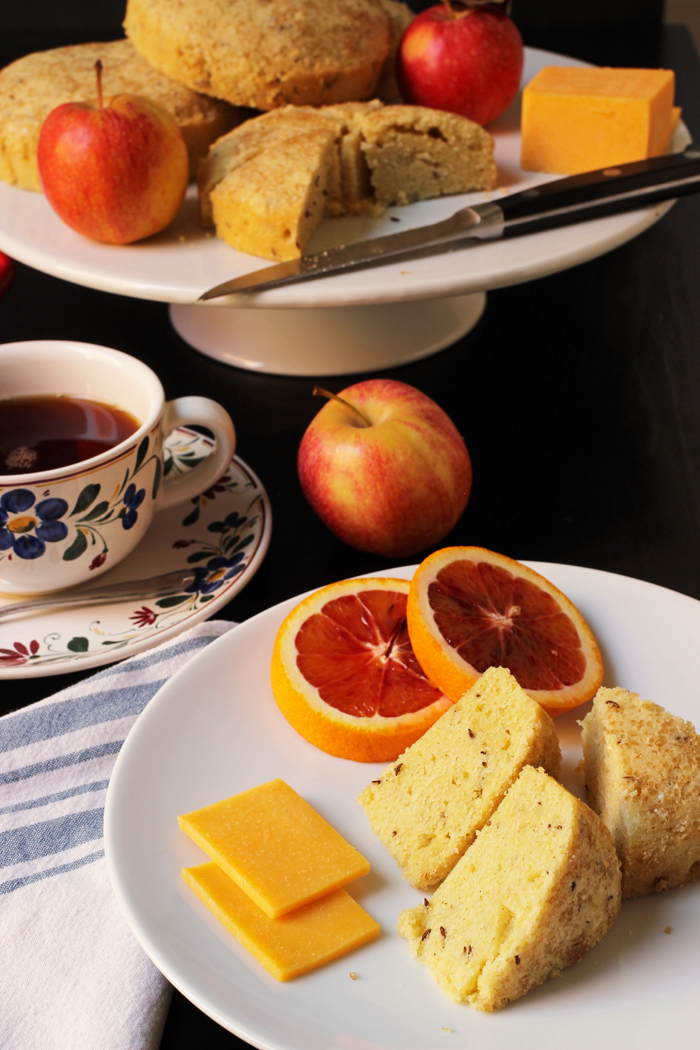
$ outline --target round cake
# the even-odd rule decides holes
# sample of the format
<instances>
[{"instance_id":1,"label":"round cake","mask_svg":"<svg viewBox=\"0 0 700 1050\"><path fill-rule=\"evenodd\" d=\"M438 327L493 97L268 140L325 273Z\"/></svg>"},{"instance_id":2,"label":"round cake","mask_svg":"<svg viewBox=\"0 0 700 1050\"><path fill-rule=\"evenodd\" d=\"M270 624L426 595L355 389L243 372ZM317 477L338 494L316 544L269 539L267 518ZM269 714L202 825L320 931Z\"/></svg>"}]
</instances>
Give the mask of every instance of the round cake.
<instances>
[{"instance_id":1,"label":"round cake","mask_svg":"<svg viewBox=\"0 0 700 1050\"><path fill-rule=\"evenodd\" d=\"M128 0L124 29L137 50L157 69L190 88L239 105L268 110L289 103L315 105L367 98L374 92L392 44L392 20L381 0Z\"/></svg>"},{"instance_id":2,"label":"round cake","mask_svg":"<svg viewBox=\"0 0 700 1050\"><path fill-rule=\"evenodd\" d=\"M169 112L180 126L188 151L191 175L195 175L199 160L205 156L211 143L240 122L242 116L230 105L195 92L175 82L152 67L134 49L128 40L75 45L29 54L0 70L0 179L25 189L41 191L36 155L38 137L44 120L51 110L62 104L77 101L97 102L95 63L99 58L103 65L102 85L105 101L118 94L136 94L146 96Z\"/></svg>"}]
</instances>

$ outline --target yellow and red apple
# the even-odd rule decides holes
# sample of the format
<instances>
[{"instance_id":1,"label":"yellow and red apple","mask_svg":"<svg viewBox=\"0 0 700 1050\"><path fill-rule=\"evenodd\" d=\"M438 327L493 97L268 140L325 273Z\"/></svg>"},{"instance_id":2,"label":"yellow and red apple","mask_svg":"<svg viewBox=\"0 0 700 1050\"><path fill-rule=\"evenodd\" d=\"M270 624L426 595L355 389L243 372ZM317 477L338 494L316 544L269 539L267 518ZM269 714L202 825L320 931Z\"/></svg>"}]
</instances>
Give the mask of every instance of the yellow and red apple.
<instances>
[{"instance_id":1,"label":"yellow and red apple","mask_svg":"<svg viewBox=\"0 0 700 1050\"><path fill-rule=\"evenodd\" d=\"M53 209L68 226L90 239L117 244L131 243L159 232L170 223L182 204L188 181L188 155L182 134L171 114L147 98L128 94L117 96L105 107L102 103L98 68L98 104L70 102L53 109L44 122L38 140L38 166L43 189Z\"/></svg>"},{"instance_id":2,"label":"yellow and red apple","mask_svg":"<svg viewBox=\"0 0 700 1050\"><path fill-rule=\"evenodd\" d=\"M372 379L350 386L323 406L305 432L298 453L298 469L301 485L308 502L324 523L345 543L360 550L389 557L406 557L417 553L440 541L458 521L469 499L472 477L470 458L464 440L447 414L431 399L408 384L386 379Z\"/></svg>"},{"instance_id":3,"label":"yellow and red apple","mask_svg":"<svg viewBox=\"0 0 700 1050\"><path fill-rule=\"evenodd\" d=\"M518 92L523 66L523 45L518 29L508 16L503 2L469 7L469 0L459 5L446 1L424 11L413 20L402 37L397 58L397 72L402 96L406 102L456 113L483 125L495 119L509 106Z\"/></svg>"}]
</instances>

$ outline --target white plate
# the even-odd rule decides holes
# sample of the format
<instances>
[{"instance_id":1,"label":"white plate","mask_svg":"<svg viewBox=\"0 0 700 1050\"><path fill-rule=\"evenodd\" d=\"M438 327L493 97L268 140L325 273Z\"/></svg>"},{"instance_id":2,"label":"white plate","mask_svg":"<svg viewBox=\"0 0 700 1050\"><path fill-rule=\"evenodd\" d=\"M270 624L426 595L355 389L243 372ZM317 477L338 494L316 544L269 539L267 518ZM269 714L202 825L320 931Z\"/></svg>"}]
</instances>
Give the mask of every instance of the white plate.
<instances>
[{"instance_id":1,"label":"white plate","mask_svg":"<svg viewBox=\"0 0 700 1050\"><path fill-rule=\"evenodd\" d=\"M45 610L0 624L0 679L47 676L102 666L146 650L211 617L249 582L261 563L269 545L272 518L269 500L260 480L244 462L235 456L222 478L201 496L157 513L145 537L134 551L90 587L138 579L198 566L200 578L189 589L163 597L155 596L105 605L97 603L83 607ZM214 447L211 440L183 426L167 437L164 456L165 472L182 473L198 463ZM18 599L0 597L0 608Z\"/></svg>"},{"instance_id":2,"label":"white plate","mask_svg":"<svg viewBox=\"0 0 700 1050\"><path fill-rule=\"evenodd\" d=\"M263 1050L428 1050L463 1045L484 1050L539 1050L543 1047L589 1050L696 1045L699 971L700 883L623 904L622 913L605 939L557 980L552 980L498 1013L487 1015L448 1000L394 931L399 912L423 898L402 879L395 864L371 832L355 797L383 766L332 758L306 742L290 727L276 707L269 684L270 657L277 629L296 598L250 619L206 649L164 686L138 719L119 755L108 791L105 822L105 846L112 885L128 922L151 959L184 995L227 1029ZM276 777L283 777L371 861L372 872L349 889L383 928L379 940L313 973L282 985L269 976L206 910L181 881L179 868L207 859L179 829L175 816ZM700 601L640 581L595 570L542 563L529 563L566 592L580 609L602 644L607 682L633 689L699 724L700 686L695 666L700 636ZM581 788L573 771L579 756L578 711L557 720L563 745L565 784ZM410 579L413 567L391 572Z\"/></svg>"},{"instance_id":3,"label":"white plate","mask_svg":"<svg viewBox=\"0 0 700 1050\"><path fill-rule=\"evenodd\" d=\"M199 227L195 187L190 188L185 205L173 224L161 234L134 246L112 246L89 241L66 227L53 212L44 196L0 183L0 248L12 257L39 270L91 288L170 303L194 303L206 289L266 265L264 260L236 251ZM242 306L296 307L353 305L419 299L431 299L510 285L550 274L601 255L641 233L669 210L670 201L639 210L501 242L490 243L435 256L332 277L258 294L253 300L241 296L226 302ZM520 166L520 114L518 102L488 128L495 136L500 191L449 197L391 209L381 220L362 217L327 220L318 230L308 250L316 251L357 240L439 221L466 205L549 181L553 176L523 172ZM526 49L524 84L545 64L580 66L586 63L535 49ZM681 124L671 148L682 149L691 139Z\"/></svg>"}]
</instances>

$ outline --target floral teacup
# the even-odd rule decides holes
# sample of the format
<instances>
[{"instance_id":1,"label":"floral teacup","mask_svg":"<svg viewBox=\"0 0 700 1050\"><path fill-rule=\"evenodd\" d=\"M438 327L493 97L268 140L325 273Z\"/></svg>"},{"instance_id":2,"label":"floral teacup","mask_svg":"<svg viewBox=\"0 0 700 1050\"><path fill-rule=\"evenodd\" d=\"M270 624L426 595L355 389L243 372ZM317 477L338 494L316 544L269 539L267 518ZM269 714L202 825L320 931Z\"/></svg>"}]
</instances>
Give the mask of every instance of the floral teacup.
<instances>
[{"instance_id":1,"label":"floral teacup","mask_svg":"<svg viewBox=\"0 0 700 1050\"><path fill-rule=\"evenodd\" d=\"M145 364L122 352L94 345L64 341L33 341L0 345L0 399L60 394L100 402L126 411L141 424L132 435L104 453L63 467L32 473L0 476L0 593L16 595L50 592L74 586L110 569L139 543L158 509L191 499L213 485L226 471L235 449L235 433L229 414L214 401L200 397L185 397L166 403L159 378ZM186 474L163 478L162 455L163 441L172 430L184 424L201 424L215 434L216 450Z\"/></svg>"}]
</instances>

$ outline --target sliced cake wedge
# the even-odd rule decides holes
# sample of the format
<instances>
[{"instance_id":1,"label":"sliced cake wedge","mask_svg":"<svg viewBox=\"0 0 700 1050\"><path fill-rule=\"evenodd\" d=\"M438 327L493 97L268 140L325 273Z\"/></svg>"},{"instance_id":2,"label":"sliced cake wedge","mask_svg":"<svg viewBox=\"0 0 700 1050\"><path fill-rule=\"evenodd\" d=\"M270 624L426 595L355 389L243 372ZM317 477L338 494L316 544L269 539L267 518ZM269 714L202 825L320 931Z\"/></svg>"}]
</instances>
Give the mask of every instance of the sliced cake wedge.
<instances>
[{"instance_id":1,"label":"sliced cake wedge","mask_svg":"<svg viewBox=\"0 0 700 1050\"><path fill-rule=\"evenodd\" d=\"M213 144L198 173L202 225L214 225L218 236L238 250L276 260L299 258L324 215L381 214L390 204L405 204L442 195L493 189L496 179L493 139L486 131L466 118L420 107L397 105L384 106L377 100L369 102L347 102L315 109L309 106L285 106L249 120Z\"/></svg>"},{"instance_id":2,"label":"sliced cake wedge","mask_svg":"<svg viewBox=\"0 0 700 1050\"><path fill-rule=\"evenodd\" d=\"M478 837L428 903L401 912L397 931L408 941L411 954L423 964L449 997L484 1011L499 1009L576 961L606 933L620 910L620 869L610 833L597 815L541 770L525 768Z\"/></svg>"},{"instance_id":3,"label":"sliced cake wedge","mask_svg":"<svg viewBox=\"0 0 700 1050\"><path fill-rule=\"evenodd\" d=\"M692 725L639 695L621 688L601 688L594 699L592 711L581 721L585 779L593 807L611 831L622 867L622 897L634 897L679 886L700 877L700 737Z\"/></svg>"},{"instance_id":4,"label":"sliced cake wedge","mask_svg":"<svg viewBox=\"0 0 700 1050\"><path fill-rule=\"evenodd\" d=\"M523 691L507 668L489 668L468 692L425 733L360 794L358 801L367 814L372 829L398 863L406 879L417 889L427 889L443 881L475 839L525 765L543 766L551 775L558 776L561 758L559 743L552 718Z\"/></svg>"}]
</instances>

